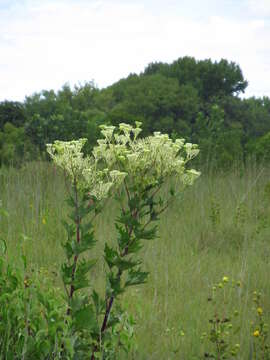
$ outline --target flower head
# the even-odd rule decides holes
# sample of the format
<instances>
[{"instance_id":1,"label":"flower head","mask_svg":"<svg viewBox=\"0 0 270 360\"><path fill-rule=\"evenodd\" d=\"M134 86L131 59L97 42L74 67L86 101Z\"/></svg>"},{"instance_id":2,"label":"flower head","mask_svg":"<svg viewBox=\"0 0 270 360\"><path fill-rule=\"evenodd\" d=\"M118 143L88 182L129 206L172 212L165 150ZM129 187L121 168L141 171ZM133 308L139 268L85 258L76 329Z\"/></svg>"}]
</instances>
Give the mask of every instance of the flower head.
<instances>
[{"instance_id":1,"label":"flower head","mask_svg":"<svg viewBox=\"0 0 270 360\"><path fill-rule=\"evenodd\" d=\"M257 310L258 315L261 316L262 316L263 312L263 309L260 307L258 307Z\"/></svg>"},{"instance_id":2,"label":"flower head","mask_svg":"<svg viewBox=\"0 0 270 360\"><path fill-rule=\"evenodd\" d=\"M72 181L74 186L75 182L78 187L87 191L89 195L94 196L98 201L108 197L110 190L114 187L120 186L126 174L117 170L109 172L109 169L99 164L100 159L106 154L107 163L113 164L115 160L113 154L106 153L107 144L111 139L113 135L114 127L103 127L102 131L107 140L99 140L99 147L97 147L98 151L94 152L92 156L84 156L82 149L87 139L82 139L70 141L55 141L54 144L47 144L47 150L53 161L57 165L65 171Z\"/></svg>"},{"instance_id":3,"label":"flower head","mask_svg":"<svg viewBox=\"0 0 270 360\"><path fill-rule=\"evenodd\" d=\"M259 337L260 335L260 334L259 330L255 330L253 333L254 338L255 337Z\"/></svg>"},{"instance_id":4,"label":"flower head","mask_svg":"<svg viewBox=\"0 0 270 360\"><path fill-rule=\"evenodd\" d=\"M131 181L133 187L143 192L146 189L153 188L169 179L174 179L176 186L180 188L192 185L195 180L200 174L197 170L186 168L187 162L197 155L199 151L197 145L189 143L185 143L184 139L177 139L174 141L166 134L155 132L154 135L141 139L139 135L142 130L141 123L137 122L135 127L128 124L122 123L118 127L103 125L101 127L101 132L104 138L97 141L98 145L94 148L91 156L84 157L82 149L87 139L82 139L67 142L61 141L57 141L53 144L47 144L47 150L55 163L66 171L73 183L77 183L98 199L107 197L111 189L119 187L124 180Z\"/></svg>"},{"instance_id":5,"label":"flower head","mask_svg":"<svg viewBox=\"0 0 270 360\"><path fill-rule=\"evenodd\" d=\"M80 140L64 141L55 141L54 144L47 144L47 151L56 165L63 169L70 177L73 182L78 181L82 174L82 172L88 165L89 159L84 156L82 149L88 139L78 139Z\"/></svg>"},{"instance_id":6,"label":"flower head","mask_svg":"<svg viewBox=\"0 0 270 360\"><path fill-rule=\"evenodd\" d=\"M105 126L102 126L102 133L106 138L98 141L98 146L94 148L93 153L95 159L99 161L105 162L107 168L112 169L117 169L121 172L128 174L127 177L132 179L134 186L143 190L155 186L160 183L164 182L167 178L174 177L184 186L192 185L194 180L201 174L194 169L186 170L186 163L195 156L199 151L196 145L189 143L185 144L184 139L176 139L174 142L167 134L163 134L156 132L151 136L142 139L137 137L141 131L141 124L137 122L136 127L123 123L119 124L119 129Z\"/></svg>"}]
</instances>

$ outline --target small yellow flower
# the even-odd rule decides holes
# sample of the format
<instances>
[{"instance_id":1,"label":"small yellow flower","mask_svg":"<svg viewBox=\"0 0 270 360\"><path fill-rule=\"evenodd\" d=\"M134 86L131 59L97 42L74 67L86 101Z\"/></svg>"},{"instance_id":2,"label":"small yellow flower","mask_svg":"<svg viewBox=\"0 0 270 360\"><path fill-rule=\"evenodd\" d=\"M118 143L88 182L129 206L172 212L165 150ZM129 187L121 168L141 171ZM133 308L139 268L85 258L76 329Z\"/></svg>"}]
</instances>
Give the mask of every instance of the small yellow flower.
<instances>
[{"instance_id":1,"label":"small yellow flower","mask_svg":"<svg viewBox=\"0 0 270 360\"><path fill-rule=\"evenodd\" d=\"M258 315L261 316L263 313L263 309L260 307L258 307L257 310Z\"/></svg>"},{"instance_id":2,"label":"small yellow flower","mask_svg":"<svg viewBox=\"0 0 270 360\"><path fill-rule=\"evenodd\" d=\"M229 278L226 276L223 277L223 282L226 283L229 281Z\"/></svg>"},{"instance_id":3,"label":"small yellow flower","mask_svg":"<svg viewBox=\"0 0 270 360\"><path fill-rule=\"evenodd\" d=\"M253 333L254 338L255 337L259 337L260 335L260 334L259 330L255 330Z\"/></svg>"},{"instance_id":4,"label":"small yellow flower","mask_svg":"<svg viewBox=\"0 0 270 360\"><path fill-rule=\"evenodd\" d=\"M46 224L46 220L43 216L42 220L42 224L45 225Z\"/></svg>"}]
</instances>

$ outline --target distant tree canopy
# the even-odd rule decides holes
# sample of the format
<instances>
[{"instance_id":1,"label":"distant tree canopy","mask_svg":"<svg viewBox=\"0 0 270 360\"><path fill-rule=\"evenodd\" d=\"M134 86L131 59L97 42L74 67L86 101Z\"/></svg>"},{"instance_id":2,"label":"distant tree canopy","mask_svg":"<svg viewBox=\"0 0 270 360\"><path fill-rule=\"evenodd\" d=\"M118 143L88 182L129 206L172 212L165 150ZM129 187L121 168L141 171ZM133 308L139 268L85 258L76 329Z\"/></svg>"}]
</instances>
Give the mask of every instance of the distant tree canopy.
<instances>
[{"instance_id":1,"label":"distant tree canopy","mask_svg":"<svg viewBox=\"0 0 270 360\"><path fill-rule=\"evenodd\" d=\"M270 145L268 145L270 130L270 99L266 97L259 99L254 98L242 99L238 95L245 92L248 82L244 79L240 66L224 59L218 62L207 60L198 61L191 57L182 57L170 64L158 62L149 64L141 75L131 74L127 77L100 91L91 81L73 88L66 84L58 92L45 90L27 97L23 103L8 101L0 102L0 163L7 163L16 163L24 158L30 159L37 155L44 156L45 144L57 139L66 140L82 137L88 137L88 149L94 146L99 134L99 125L103 123L117 125L122 122L133 123L140 120L143 124L143 135L145 136L155 131L166 132L173 136L180 136L199 144L201 151L200 157L201 161L220 167L229 167L234 161L242 160L251 154L262 160L270 160Z\"/></svg>"},{"instance_id":2,"label":"distant tree canopy","mask_svg":"<svg viewBox=\"0 0 270 360\"><path fill-rule=\"evenodd\" d=\"M8 101L4 101L0 103L0 130L2 130L5 124L9 123L17 127L23 126L25 124L26 118L24 105L19 102Z\"/></svg>"},{"instance_id":3,"label":"distant tree canopy","mask_svg":"<svg viewBox=\"0 0 270 360\"><path fill-rule=\"evenodd\" d=\"M197 61L191 57L184 57L175 61L170 65L163 63L150 63L143 73L146 75L151 75L158 73L168 77L177 79L180 86L182 85L189 84L196 88L200 97L206 101L208 101L212 98L221 97L229 95L236 95L244 91L247 86L247 81L244 80L242 72L239 66L232 62L223 59L219 62L213 62L210 60Z\"/></svg>"}]
</instances>

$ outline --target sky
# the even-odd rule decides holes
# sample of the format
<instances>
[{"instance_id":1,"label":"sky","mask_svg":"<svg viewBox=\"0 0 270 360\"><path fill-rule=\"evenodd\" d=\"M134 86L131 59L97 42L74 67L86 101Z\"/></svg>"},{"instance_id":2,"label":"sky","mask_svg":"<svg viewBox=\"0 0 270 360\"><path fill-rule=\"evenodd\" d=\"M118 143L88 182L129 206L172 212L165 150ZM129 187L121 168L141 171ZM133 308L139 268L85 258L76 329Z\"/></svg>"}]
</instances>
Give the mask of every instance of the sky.
<instances>
[{"instance_id":1,"label":"sky","mask_svg":"<svg viewBox=\"0 0 270 360\"><path fill-rule=\"evenodd\" d=\"M249 84L245 96L270 96L270 0L0 0L0 101L6 100L23 101L25 97L45 89L59 90L66 82L72 85L92 81L101 89L133 73L141 73L150 62L160 61L169 63L183 56L192 56L198 59L211 59L216 62L223 58L239 64Z\"/></svg>"}]
</instances>

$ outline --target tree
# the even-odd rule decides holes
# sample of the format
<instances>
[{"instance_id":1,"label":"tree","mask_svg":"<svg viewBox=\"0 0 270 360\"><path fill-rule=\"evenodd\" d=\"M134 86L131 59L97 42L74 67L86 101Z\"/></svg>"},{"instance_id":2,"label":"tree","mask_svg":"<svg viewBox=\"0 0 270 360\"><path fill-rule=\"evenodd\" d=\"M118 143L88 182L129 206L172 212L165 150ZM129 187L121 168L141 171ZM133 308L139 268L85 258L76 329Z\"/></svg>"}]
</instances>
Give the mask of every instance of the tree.
<instances>
[{"instance_id":1,"label":"tree","mask_svg":"<svg viewBox=\"0 0 270 360\"><path fill-rule=\"evenodd\" d=\"M8 123L12 124L17 127L21 126L25 123L26 117L26 116L23 104L19 102L8 101L4 101L0 103L0 131L4 126L7 122Z\"/></svg>"},{"instance_id":2,"label":"tree","mask_svg":"<svg viewBox=\"0 0 270 360\"><path fill-rule=\"evenodd\" d=\"M37 158L38 154L36 150L26 136L23 127L16 128L13 124L7 122L4 126L2 132L0 132L0 164L11 165L19 165L23 159L27 160L28 159Z\"/></svg>"},{"instance_id":3,"label":"tree","mask_svg":"<svg viewBox=\"0 0 270 360\"><path fill-rule=\"evenodd\" d=\"M226 61L228 60L223 59L218 62L213 62L209 59L196 61L195 58L186 56L175 61L171 64L161 63L151 63L145 70L144 75L155 74L159 73L167 77L172 77L178 79L180 85L191 84L197 89L201 98L207 101L214 97L220 97L230 95L237 95L242 92L244 92L248 84L246 80L244 80L242 72L240 68L236 63Z\"/></svg>"}]
</instances>

